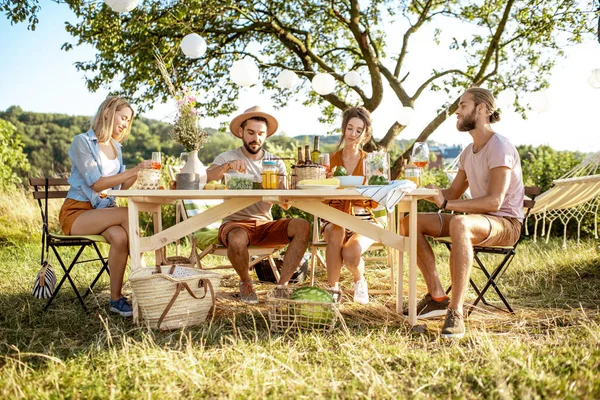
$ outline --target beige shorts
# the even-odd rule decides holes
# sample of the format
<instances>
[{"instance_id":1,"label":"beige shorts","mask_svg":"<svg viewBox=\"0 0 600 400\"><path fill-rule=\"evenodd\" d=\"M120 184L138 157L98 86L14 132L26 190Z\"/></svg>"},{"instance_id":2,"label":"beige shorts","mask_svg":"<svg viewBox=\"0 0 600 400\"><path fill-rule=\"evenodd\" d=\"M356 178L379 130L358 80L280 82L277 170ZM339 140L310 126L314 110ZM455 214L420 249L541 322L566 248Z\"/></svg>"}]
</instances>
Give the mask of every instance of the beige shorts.
<instances>
[{"instance_id":1,"label":"beige shorts","mask_svg":"<svg viewBox=\"0 0 600 400\"><path fill-rule=\"evenodd\" d=\"M517 242L521 234L522 224L519 219L510 217L501 217L483 214L477 214L486 218L490 226L488 235L482 242L473 245L478 246L512 246ZM447 214L437 213L440 219L441 227L439 236L446 236L449 231L449 226L450 222L454 217L461 216L461 214Z\"/></svg>"}]
</instances>

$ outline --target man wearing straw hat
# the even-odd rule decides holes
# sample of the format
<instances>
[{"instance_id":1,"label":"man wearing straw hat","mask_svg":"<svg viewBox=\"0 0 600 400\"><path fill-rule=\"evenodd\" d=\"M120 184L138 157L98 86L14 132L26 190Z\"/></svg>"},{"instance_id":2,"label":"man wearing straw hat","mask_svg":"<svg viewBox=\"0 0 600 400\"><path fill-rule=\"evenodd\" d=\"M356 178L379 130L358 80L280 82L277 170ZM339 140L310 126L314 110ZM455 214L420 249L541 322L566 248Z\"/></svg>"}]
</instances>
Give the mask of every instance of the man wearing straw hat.
<instances>
[{"instance_id":1,"label":"man wearing straw hat","mask_svg":"<svg viewBox=\"0 0 600 400\"><path fill-rule=\"evenodd\" d=\"M289 243L284 259L279 284L286 286L304 255L308 244L310 225L308 221L298 218L274 220L271 213L272 204L261 201L224 218L218 234L220 242L227 247L228 258L240 277L240 296L243 303L258 303L258 297L253 287L249 273L249 246L262 246L267 247ZM207 171L207 180L221 180L227 171L237 171L253 174L255 182L261 180L263 159L273 159L272 155L262 148L267 138L274 134L278 128L278 122L273 116L262 111L258 105L233 118L230 124L231 133L242 140L243 145L237 149L225 152L217 156ZM276 160L279 173L285 174L285 166L282 160ZM281 183L281 188L285 188L285 183Z\"/></svg>"}]
</instances>

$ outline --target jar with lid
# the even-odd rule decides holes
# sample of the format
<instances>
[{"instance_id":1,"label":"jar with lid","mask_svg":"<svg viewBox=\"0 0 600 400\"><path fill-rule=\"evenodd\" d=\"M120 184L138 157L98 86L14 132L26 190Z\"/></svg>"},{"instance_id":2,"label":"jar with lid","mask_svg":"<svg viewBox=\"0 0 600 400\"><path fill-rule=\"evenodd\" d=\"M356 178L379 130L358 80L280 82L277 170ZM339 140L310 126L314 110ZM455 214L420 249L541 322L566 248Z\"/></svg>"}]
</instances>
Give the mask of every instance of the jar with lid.
<instances>
[{"instance_id":1,"label":"jar with lid","mask_svg":"<svg viewBox=\"0 0 600 400\"><path fill-rule=\"evenodd\" d=\"M264 160L262 164L262 189L278 189L279 178L278 177L278 168L276 160Z\"/></svg>"},{"instance_id":2,"label":"jar with lid","mask_svg":"<svg viewBox=\"0 0 600 400\"><path fill-rule=\"evenodd\" d=\"M419 167L412 163L409 164L405 166L405 179L412 181L415 183L417 187L421 187L421 180L422 176L421 175L422 171Z\"/></svg>"}]
</instances>

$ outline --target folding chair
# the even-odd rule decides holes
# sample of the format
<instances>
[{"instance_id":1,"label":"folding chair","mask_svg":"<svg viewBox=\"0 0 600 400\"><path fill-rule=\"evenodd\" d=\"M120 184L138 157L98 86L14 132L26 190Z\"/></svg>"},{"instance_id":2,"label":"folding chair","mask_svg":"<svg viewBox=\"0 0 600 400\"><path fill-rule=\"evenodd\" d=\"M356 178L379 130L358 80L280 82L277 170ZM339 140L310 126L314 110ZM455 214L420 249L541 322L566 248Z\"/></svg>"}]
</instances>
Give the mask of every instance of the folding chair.
<instances>
[{"instance_id":1,"label":"folding chair","mask_svg":"<svg viewBox=\"0 0 600 400\"><path fill-rule=\"evenodd\" d=\"M482 289L479 289L471 277L469 279L470 283L477 295L476 299L473 303L467 315L471 313L480 300L486 305L492 305L485 299L485 295L490 287L493 288L510 313L514 313L512 308L500 290L497 285L498 282L506 271L515 256L517 247L524 235L524 231L527 218L535 204L535 197L540 194L540 187L534 186L524 188L526 197L523 204L525 212L521 235L517 242L512 246L473 246L474 253L475 267L481 270L485 276L487 280ZM489 254L502 256L499 262L491 272L487 269L478 254ZM438 242L445 244L450 251L452 243L450 237L432 238ZM452 285L447 289L446 294L451 291Z\"/></svg>"},{"instance_id":2,"label":"folding chair","mask_svg":"<svg viewBox=\"0 0 600 400\"><path fill-rule=\"evenodd\" d=\"M49 228L48 211L48 199L65 199L67 195L67 191L69 184L67 179L57 178L30 178L29 183L34 189L33 196L38 202L42 219L42 250L41 254L42 262L44 261L44 254L48 255L48 249L52 250L63 270L64 274L44 308L44 312L48 309L65 281L68 280L78 299L83 309L88 312L83 299L89 295L100 277L105 272L110 275L109 267L97 244L106 242L105 238L100 235L66 235L50 232ZM83 296L81 296L70 274L76 264L95 262L100 260L101 266L100 270ZM78 247L79 249L67 267L60 254L58 249L62 247ZM81 260L80 257L84 250L88 246L94 249L98 258Z\"/></svg>"},{"instance_id":3,"label":"folding chair","mask_svg":"<svg viewBox=\"0 0 600 400\"><path fill-rule=\"evenodd\" d=\"M313 222L313 231L312 240L309 245L312 253L310 266L311 270L311 286L314 286L314 274L317 263L326 268L326 263L323 257L318 251L323 250L327 247L327 242L321 240L320 235L320 229L319 218L315 216ZM381 243L374 242L365 253L383 249L387 249L387 256L380 256L364 257L364 261L379 261L386 260L387 264L390 269L390 288L385 290L369 290L369 294L391 294L395 293L394 278L394 258L397 252L387 247ZM390 231L394 232L396 224L394 217L394 213L385 213L385 209L384 212L376 211L374 213L377 220Z\"/></svg>"},{"instance_id":4,"label":"folding chair","mask_svg":"<svg viewBox=\"0 0 600 400\"><path fill-rule=\"evenodd\" d=\"M180 256L180 241L176 242L176 257L163 257L163 263L169 264L175 262L182 262L192 264L197 264L200 269L206 269L201 262L209 254L217 256L227 257L227 248L219 243L218 236L219 221L187 237L191 245L191 253L189 257L184 257ZM176 203L176 223L186 220L211 207L222 202L222 200L178 200ZM284 245L267 247L253 246L249 246L249 254L251 258L249 265L249 269L251 269L263 260L267 259L274 275L278 281L280 276L273 255L284 248ZM225 264L210 268L211 269L233 268L231 264ZM171 179L175 179L175 171L169 167L169 172Z\"/></svg>"}]
</instances>

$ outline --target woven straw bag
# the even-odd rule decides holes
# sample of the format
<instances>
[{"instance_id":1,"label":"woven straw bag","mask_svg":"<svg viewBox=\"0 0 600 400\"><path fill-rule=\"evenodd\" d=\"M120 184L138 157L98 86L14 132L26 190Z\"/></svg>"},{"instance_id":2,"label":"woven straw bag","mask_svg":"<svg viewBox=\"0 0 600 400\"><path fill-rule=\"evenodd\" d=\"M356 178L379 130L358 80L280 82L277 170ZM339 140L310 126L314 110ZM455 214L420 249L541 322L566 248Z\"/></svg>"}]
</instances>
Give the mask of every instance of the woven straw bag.
<instances>
[{"instance_id":1,"label":"woven straw bag","mask_svg":"<svg viewBox=\"0 0 600 400\"><path fill-rule=\"evenodd\" d=\"M204 322L210 310L215 305L215 293L219 289L221 276L218 274L180 265L158 266L154 268L142 268L135 271L130 275L129 280L138 305L138 319L151 328L156 328L164 330L175 329L198 324Z\"/></svg>"}]
</instances>

